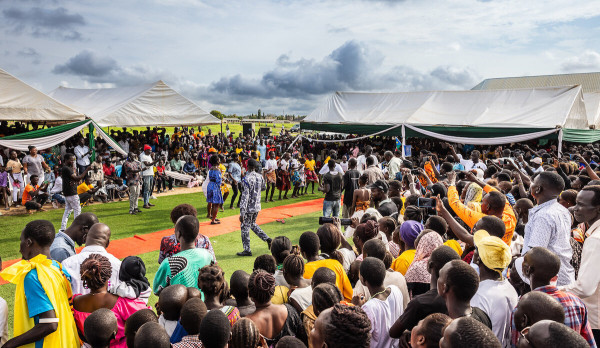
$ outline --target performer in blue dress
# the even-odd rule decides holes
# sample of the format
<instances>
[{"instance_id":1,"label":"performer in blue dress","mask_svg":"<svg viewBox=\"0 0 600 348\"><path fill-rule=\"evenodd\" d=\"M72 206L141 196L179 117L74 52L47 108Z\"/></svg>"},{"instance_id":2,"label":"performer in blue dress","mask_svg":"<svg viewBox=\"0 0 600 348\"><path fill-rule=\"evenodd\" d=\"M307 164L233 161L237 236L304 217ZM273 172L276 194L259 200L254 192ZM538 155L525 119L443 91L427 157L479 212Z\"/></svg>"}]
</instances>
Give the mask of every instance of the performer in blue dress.
<instances>
[{"instance_id":1,"label":"performer in blue dress","mask_svg":"<svg viewBox=\"0 0 600 348\"><path fill-rule=\"evenodd\" d=\"M220 161L218 155L212 155L209 160L209 162L211 165L208 175L209 182L207 186L207 194L206 194L208 206L208 210L210 214L211 224L220 224L220 220L216 218L217 216L220 205L223 204L223 198L221 192L221 185L222 181L221 172L219 168Z\"/></svg>"}]
</instances>

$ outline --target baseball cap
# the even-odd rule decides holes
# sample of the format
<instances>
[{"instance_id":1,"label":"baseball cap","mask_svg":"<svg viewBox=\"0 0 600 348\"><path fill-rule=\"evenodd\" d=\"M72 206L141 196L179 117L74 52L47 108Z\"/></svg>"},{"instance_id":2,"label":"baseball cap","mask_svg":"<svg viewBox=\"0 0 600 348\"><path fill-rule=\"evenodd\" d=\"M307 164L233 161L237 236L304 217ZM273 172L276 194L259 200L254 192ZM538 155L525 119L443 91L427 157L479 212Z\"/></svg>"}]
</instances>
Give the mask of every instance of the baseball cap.
<instances>
[{"instance_id":1,"label":"baseball cap","mask_svg":"<svg viewBox=\"0 0 600 348\"><path fill-rule=\"evenodd\" d=\"M478 230L473 236L475 247L476 245L479 257L485 266L500 273L510 264L512 258L512 254L509 246L501 239L494 236L490 236L488 232L484 230Z\"/></svg>"},{"instance_id":2,"label":"baseball cap","mask_svg":"<svg viewBox=\"0 0 600 348\"><path fill-rule=\"evenodd\" d=\"M533 159L532 162L532 163L541 164L542 164L542 158L538 157L537 157Z\"/></svg>"},{"instance_id":3,"label":"baseball cap","mask_svg":"<svg viewBox=\"0 0 600 348\"><path fill-rule=\"evenodd\" d=\"M387 193L389 188L389 187L388 183L384 180L376 180L374 183L369 186L369 188L377 188Z\"/></svg>"}]
</instances>

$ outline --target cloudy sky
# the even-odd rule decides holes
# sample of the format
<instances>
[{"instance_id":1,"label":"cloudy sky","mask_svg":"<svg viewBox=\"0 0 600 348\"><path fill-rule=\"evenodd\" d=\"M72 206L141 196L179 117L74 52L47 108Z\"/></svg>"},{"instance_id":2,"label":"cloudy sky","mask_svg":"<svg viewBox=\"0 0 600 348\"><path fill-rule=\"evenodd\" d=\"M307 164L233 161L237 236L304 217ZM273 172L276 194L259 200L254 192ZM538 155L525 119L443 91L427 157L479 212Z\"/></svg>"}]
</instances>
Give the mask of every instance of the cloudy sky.
<instances>
[{"instance_id":1,"label":"cloudy sky","mask_svg":"<svg viewBox=\"0 0 600 348\"><path fill-rule=\"evenodd\" d=\"M512 0L477 1L473 0L436 1L432 0L209 0L78 1L48 0L0 0L0 67L44 92L48 92L60 85L81 88L118 87L162 80L207 110L216 109L228 114L250 114L260 108L266 113L307 114L334 91L405 91L443 89L469 89L485 78L558 73L600 71L600 8L597 1L563 0L532 1Z\"/></svg>"}]
</instances>

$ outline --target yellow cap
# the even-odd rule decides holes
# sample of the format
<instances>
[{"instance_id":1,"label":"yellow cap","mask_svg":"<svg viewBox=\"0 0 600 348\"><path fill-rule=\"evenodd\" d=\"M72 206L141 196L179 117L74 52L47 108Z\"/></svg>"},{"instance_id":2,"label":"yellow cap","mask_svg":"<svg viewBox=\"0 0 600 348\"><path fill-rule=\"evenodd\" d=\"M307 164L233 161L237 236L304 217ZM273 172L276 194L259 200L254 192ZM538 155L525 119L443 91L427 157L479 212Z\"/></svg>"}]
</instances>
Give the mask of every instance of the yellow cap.
<instances>
[{"instance_id":1,"label":"yellow cap","mask_svg":"<svg viewBox=\"0 0 600 348\"><path fill-rule=\"evenodd\" d=\"M502 272L510 263L512 258L512 254L509 246L501 239L494 236L490 236L488 232L484 230L479 230L473 235L474 243L477 248L479 257L485 266L495 271Z\"/></svg>"}]
</instances>

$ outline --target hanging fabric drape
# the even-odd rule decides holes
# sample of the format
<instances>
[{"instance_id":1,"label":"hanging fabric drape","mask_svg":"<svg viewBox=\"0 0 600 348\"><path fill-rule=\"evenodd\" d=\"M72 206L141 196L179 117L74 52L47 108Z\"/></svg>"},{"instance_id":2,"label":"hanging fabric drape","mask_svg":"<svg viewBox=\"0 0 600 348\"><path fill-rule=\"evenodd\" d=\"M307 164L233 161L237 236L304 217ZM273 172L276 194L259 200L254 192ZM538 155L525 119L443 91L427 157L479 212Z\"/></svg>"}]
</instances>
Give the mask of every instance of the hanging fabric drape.
<instances>
[{"instance_id":1,"label":"hanging fabric drape","mask_svg":"<svg viewBox=\"0 0 600 348\"><path fill-rule=\"evenodd\" d=\"M61 143L77 134L87 126L93 126L97 131L99 136L106 141L108 145L112 147L116 151L126 156L128 154L107 134L92 120L89 119L68 124L50 128L28 132L0 138L0 145L12 149L23 151L28 151L28 147L32 145L39 150L43 150L54 146Z\"/></svg>"},{"instance_id":2,"label":"hanging fabric drape","mask_svg":"<svg viewBox=\"0 0 600 348\"><path fill-rule=\"evenodd\" d=\"M406 124L405 127L430 137L439 139L454 143L478 145L495 145L513 143L521 142L539 138L554 133L559 132L559 139L561 134L561 128L547 130L519 135L501 137L485 138L461 137L452 136L433 132L422 129Z\"/></svg>"}]
</instances>

